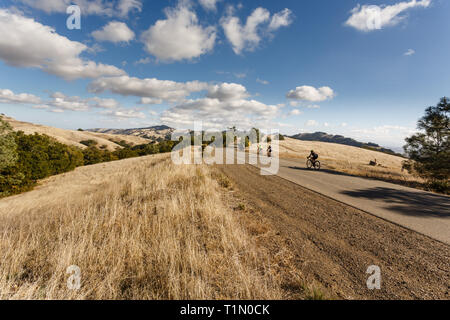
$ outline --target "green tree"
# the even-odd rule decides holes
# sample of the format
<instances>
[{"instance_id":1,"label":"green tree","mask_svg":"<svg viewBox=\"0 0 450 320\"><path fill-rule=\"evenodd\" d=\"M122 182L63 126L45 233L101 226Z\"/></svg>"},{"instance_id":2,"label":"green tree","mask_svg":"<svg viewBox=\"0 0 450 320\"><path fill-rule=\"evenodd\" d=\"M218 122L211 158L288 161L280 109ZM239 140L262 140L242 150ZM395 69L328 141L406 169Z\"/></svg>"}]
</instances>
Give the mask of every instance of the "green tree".
<instances>
[{"instance_id":1,"label":"green tree","mask_svg":"<svg viewBox=\"0 0 450 320\"><path fill-rule=\"evenodd\" d=\"M0 170L12 165L16 162L18 158L17 151L17 146L15 142L14 133L10 124L5 121L0 116Z\"/></svg>"},{"instance_id":2,"label":"green tree","mask_svg":"<svg viewBox=\"0 0 450 320\"><path fill-rule=\"evenodd\" d=\"M416 174L434 184L444 184L447 189L450 171L450 143L449 141L450 131L449 127L450 123L449 115L450 109L450 100L444 96L436 106L429 107L425 110L425 114L418 122L417 128L422 131L406 139L406 144L404 150L410 160L403 162L403 167L412 173Z\"/></svg>"}]
</instances>

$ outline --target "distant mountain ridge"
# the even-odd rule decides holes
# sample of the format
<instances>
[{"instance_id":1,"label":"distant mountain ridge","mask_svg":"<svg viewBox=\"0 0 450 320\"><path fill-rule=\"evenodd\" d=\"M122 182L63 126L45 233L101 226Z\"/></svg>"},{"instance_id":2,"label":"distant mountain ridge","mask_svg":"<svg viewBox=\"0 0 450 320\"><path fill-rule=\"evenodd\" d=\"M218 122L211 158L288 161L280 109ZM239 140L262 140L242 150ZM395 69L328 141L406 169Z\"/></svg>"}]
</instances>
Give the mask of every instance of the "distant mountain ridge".
<instances>
[{"instance_id":1,"label":"distant mountain ridge","mask_svg":"<svg viewBox=\"0 0 450 320\"><path fill-rule=\"evenodd\" d=\"M146 127L142 128L120 129L97 128L93 129L88 129L85 131L100 133L123 135L135 136L155 141L165 140L169 140L171 136L175 129L165 125L160 125L158 126Z\"/></svg>"},{"instance_id":2,"label":"distant mountain ridge","mask_svg":"<svg viewBox=\"0 0 450 320\"><path fill-rule=\"evenodd\" d=\"M336 135L328 134L324 132L317 132L313 133L301 133L291 136L291 138L299 140L308 141L317 141L324 142L333 143L351 146L363 148L390 154L395 155L401 155L390 149L379 146L378 144L369 142L367 143L360 142L352 138L345 137L341 135Z\"/></svg>"}]
</instances>

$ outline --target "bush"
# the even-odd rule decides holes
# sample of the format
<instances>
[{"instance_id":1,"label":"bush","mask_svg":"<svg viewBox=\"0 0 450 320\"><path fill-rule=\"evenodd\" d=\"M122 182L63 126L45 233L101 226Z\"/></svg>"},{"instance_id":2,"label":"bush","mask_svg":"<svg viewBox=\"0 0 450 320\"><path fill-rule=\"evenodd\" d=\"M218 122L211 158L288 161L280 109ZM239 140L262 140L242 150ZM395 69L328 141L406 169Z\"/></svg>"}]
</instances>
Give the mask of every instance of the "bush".
<instances>
[{"instance_id":1,"label":"bush","mask_svg":"<svg viewBox=\"0 0 450 320\"><path fill-rule=\"evenodd\" d=\"M70 171L83 164L83 153L77 148L71 147L58 142L49 136L37 134L27 135L20 131L13 134L15 142L15 151L17 154L17 161L1 169L0 190L0 196L2 196L19 193L30 189L35 185L37 180L45 178L49 176Z\"/></svg>"},{"instance_id":2,"label":"bush","mask_svg":"<svg viewBox=\"0 0 450 320\"><path fill-rule=\"evenodd\" d=\"M82 144L88 147L95 146L99 143L98 142L94 140L91 139L89 140L80 141L80 144Z\"/></svg>"}]
</instances>

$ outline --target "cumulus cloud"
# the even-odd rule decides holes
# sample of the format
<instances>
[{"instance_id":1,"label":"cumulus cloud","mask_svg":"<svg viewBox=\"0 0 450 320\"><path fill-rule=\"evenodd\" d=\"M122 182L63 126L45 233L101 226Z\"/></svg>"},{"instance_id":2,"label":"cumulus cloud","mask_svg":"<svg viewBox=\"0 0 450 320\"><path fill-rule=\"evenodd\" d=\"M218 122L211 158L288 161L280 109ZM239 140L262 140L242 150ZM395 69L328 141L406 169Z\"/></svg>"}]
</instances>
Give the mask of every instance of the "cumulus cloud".
<instances>
[{"instance_id":1,"label":"cumulus cloud","mask_svg":"<svg viewBox=\"0 0 450 320\"><path fill-rule=\"evenodd\" d=\"M184 99L192 93L207 90L210 86L206 83L197 81L185 82L178 82L166 80L161 80L154 78L148 78L142 79L126 76L121 76L117 77L105 77L94 80L89 86L89 92L100 93L106 91L110 91L114 93L126 96L133 96L159 99L171 102L179 101Z\"/></svg>"},{"instance_id":2,"label":"cumulus cloud","mask_svg":"<svg viewBox=\"0 0 450 320\"><path fill-rule=\"evenodd\" d=\"M119 16L125 17L128 16L131 11L136 11L141 12L142 10L142 1L140 0L120 0L117 6Z\"/></svg>"},{"instance_id":3,"label":"cumulus cloud","mask_svg":"<svg viewBox=\"0 0 450 320\"><path fill-rule=\"evenodd\" d=\"M33 19L16 14L4 9L0 9L0 30L2 30L2 35L0 38L0 59L10 65L20 67L33 67L42 69L44 71L70 80L80 78L95 78L101 76L111 76L124 74L124 71L114 66L102 64L80 58L80 54L89 48L80 42L72 41L67 38L56 33L54 29L48 26L43 25Z\"/></svg>"},{"instance_id":4,"label":"cumulus cloud","mask_svg":"<svg viewBox=\"0 0 450 320\"><path fill-rule=\"evenodd\" d=\"M283 26L287 26L292 23L291 12L288 8L276 14L271 18L270 12L264 8L260 7L255 9L247 19L245 25L242 24L239 18L233 15L233 10L230 10L229 14L221 19L221 24L227 38L231 44L235 53L240 54L244 51L253 51L260 43L262 39L262 34L269 34Z\"/></svg>"},{"instance_id":5,"label":"cumulus cloud","mask_svg":"<svg viewBox=\"0 0 450 320\"><path fill-rule=\"evenodd\" d=\"M63 110L76 111L86 111L90 108L88 99L84 99L77 96L67 96L60 92L56 92L51 95L52 100L46 103L46 105L53 107L58 110L65 111Z\"/></svg>"},{"instance_id":6,"label":"cumulus cloud","mask_svg":"<svg viewBox=\"0 0 450 320\"><path fill-rule=\"evenodd\" d=\"M211 11L216 11L217 9L217 3L222 0L199 0L200 5L205 9Z\"/></svg>"},{"instance_id":7,"label":"cumulus cloud","mask_svg":"<svg viewBox=\"0 0 450 320\"><path fill-rule=\"evenodd\" d=\"M219 85L215 85L210 88L208 92L207 97L213 99L217 99L221 101L227 101L234 100L245 99L250 96L245 87L239 84L231 83L223 83Z\"/></svg>"},{"instance_id":8,"label":"cumulus cloud","mask_svg":"<svg viewBox=\"0 0 450 320\"><path fill-rule=\"evenodd\" d=\"M406 18L406 16L401 14L407 10L417 7L427 7L431 4L431 0L413 0L406 2L402 2L392 5L377 6L377 5L358 5L351 11L351 15L345 24L358 30L366 32L381 29L385 27L394 26Z\"/></svg>"},{"instance_id":9,"label":"cumulus cloud","mask_svg":"<svg viewBox=\"0 0 450 320\"><path fill-rule=\"evenodd\" d=\"M411 56L415 54L415 50L411 49L408 49L404 54L404 56Z\"/></svg>"},{"instance_id":10,"label":"cumulus cloud","mask_svg":"<svg viewBox=\"0 0 450 320\"><path fill-rule=\"evenodd\" d=\"M162 61L177 61L196 58L210 51L214 48L216 37L216 30L214 26L204 27L199 24L196 13L191 10L188 5L184 3L180 3L177 8L167 8L165 11L166 19L158 21L142 34L141 38L145 46L145 50Z\"/></svg>"},{"instance_id":11,"label":"cumulus cloud","mask_svg":"<svg viewBox=\"0 0 450 320\"><path fill-rule=\"evenodd\" d=\"M164 101L161 99L153 98L143 97L142 99L141 97L139 104L147 105L162 104Z\"/></svg>"},{"instance_id":12,"label":"cumulus cloud","mask_svg":"<svg viewBox=\"0 0 450 320\"><path fill-rule=\"evenodd\" d=\"M298 100L313 102L319 102L331 99L335 96L334 91L329 87L325 86L317 89L311 86L300 86L293 90L289 91L287 95L287 99Z\"/></svg>"},{"instance_id":13,"label":"cumulus cloud","mask_svg":"<svg viewBox=\"0 0 450 320\"><path fill-rule=\"evenodd\" d=\"M142 119L146 118L145 114L138 109L136 108L131 109L127 109L121 108L123 109L113 110L107 110L100 113L103 115L105 115L117 118L128 119Z\"/></svg>"},{"instance_id":14,"label":"cumulus cloud","mask_svg":"<svg viewBox=\"0 0 450 320\"><path fill-rule=\"evenodd\" d=\"M12 91L8 89L0 89L0 103L21 104L40 104L41 102L41 98L31 94L25 93L16 94Z\"/></svg>"},{"instance_id":15,"label":"cumulus cloud","mask_svg":"<svg viewBox=\"0 0 450 320\"><path fill-rule=\"evenodd\" d=\"M124 42L129 42L135 38L135 34L125 23L116 21L112 21L105 25L102 29L92 32L92 36L99 41L107 41L115 43Z\"/></svg>"},{"instance_id":16,"label":"cumulus cloud","mask_svg":"<svg viewBox=\"0 0 450 320\"><path fill-rule=\"evenodd\" d=\"M231 83L223 83L218 85L212 85L204 98L186 100L163 112L160 118L162 122L170 124L179 127L189 127L196 121L202 121L205 128L223 129L227 127L234 126L241 128L248 129L253 126L268 127L271 122L277 115L283 106L281 105L267 105L261 102L247 98L250 96L245 87L239 84Z\"/></svg>"},{"instance_id":17,"label":"cumulus cloud","mask_svg":"<svg viewBox=\"0 0 450 320\"><path fill-rule=\"evenodd\" d=\"M294 116L301 115L303 112L298 109L294 109L290 111L289 114L290 116Z\"/></svg>"},{"instance_id":18,"label":"cumulus cloud","mask_svg":"<svg viewBox=\"0 0 450 320\"><path fill-rule=\"evenodd\" d=\"M292 22L292 12L290 9L286 8L284 10L278 13L274 14L269 25L269 29L270 31L274 31L282 27L284 27L289 26Z\"/></svg>"},{"instance_id":19,"label":"cumulus cloud","mask_svg":"<svg viewBox=\"0 0 450 320\"><path fill-rule=\"evenodd\" d=\"M187 127L191 126L196 121L202 121L205 128L214 128L223 129L227 127L236 125L241 128L250 128L253 126L266 124L277 115L280 106L271 105L267 105L258 101L242 99L228 101L224 101L217 99L205 98L194 100L189 100L163 112L160 118L162 122L176 126Z\"/></svg>"},{"instance_id":20,"label":"cumulus cloud","mask_svg":"<svg viewBox=\"0 0 450 320\"><path fill-rule=\"evenodd\" d=\"M116 100L111 98L103 98L95 97L91 99L90 99L94 104L93 106L97 108L108 109L116 109L120 107L120 103Z\"/></svg>"},{"instance_id":21,"label":"cumulus cloud","mask_svg":"<svg viewBox=\"0 0 450 320\"><path fill-rule=\"evenodd\" d=\"M18 0L21 2L33 8L44 11L49 14L54 13L65 13L68 6L75 4L79 6L83 14L90 15L97 15L126 17L132 11L142 11L142 0L121 0L117 1L95 0Z\"/></svg>"}]
</instances>

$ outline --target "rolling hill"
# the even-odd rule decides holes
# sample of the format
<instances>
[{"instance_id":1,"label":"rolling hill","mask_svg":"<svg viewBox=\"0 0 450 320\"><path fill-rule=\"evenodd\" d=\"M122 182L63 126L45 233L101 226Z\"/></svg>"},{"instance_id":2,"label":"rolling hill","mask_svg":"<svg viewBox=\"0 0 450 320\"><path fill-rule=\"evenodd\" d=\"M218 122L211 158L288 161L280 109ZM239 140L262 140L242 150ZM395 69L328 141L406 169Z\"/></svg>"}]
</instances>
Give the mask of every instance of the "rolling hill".
<instances>
[{"instance_id":1,"label":"rolling hill","mask_svg":"<svg viewBox=\"0 0 450 320\"><path fill-rule=\"evenodd\" d=\"M83 149L87 147L80 142L91 140L96 141L98 146L106 146L106 150L113 151L117 148L122 148L119 144L122 140L129 144L136 145L149 143L149 140L138 136L102 133L83 131L68 130L26 122L19 121L11 117L3 116L2 118L12 126L15 131L22 131L26 134L31 134L35 133L44 134L54 138L58 141L65 144L78 147Z\"/></svg>"},{"instance_id":2,"label":"rolling hill","mask_svg":"<svg viewBox=\"0 0 450 320\"><path fill-rule=\"evenodd\" d=\"M170 140L171 134L176 130L164 125L160 126L156 126L143 128L121 129L107 129L103 128L89 129L87 131L95 133L111 134L116 135L124 135L134 137L139 137L153 141Z\"/></svg>"}]
</instances>

